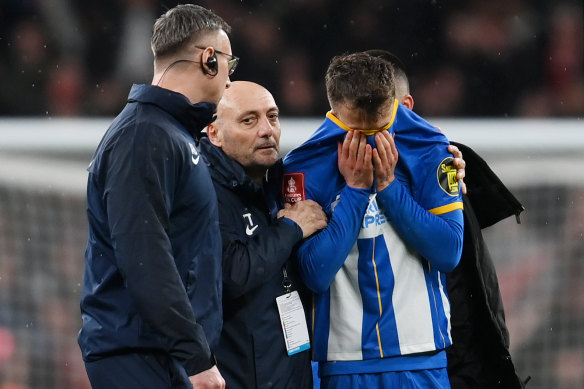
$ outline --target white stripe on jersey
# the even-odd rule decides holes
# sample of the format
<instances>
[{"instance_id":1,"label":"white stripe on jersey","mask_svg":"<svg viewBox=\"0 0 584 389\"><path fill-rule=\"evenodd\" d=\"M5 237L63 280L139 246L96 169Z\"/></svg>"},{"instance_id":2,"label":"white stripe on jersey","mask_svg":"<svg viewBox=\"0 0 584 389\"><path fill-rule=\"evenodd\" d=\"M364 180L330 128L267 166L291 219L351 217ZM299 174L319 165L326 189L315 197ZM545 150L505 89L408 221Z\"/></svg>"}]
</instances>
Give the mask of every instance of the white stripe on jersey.
<instances>
[{"instance_id":1,"label":"white stripe on jersey","mask_svg":"<svg viewBox=\"0 0 584 389\"><path fill-rule=\"evenodd\" d=\"M362 360L362 338L363 304L358 281L358 260L359 256L356 243L355 243L344 264L335 277L330 289L330 323L335 323L329 327L328 352L328 360Z\"/></svg>"},{"instance_id":2,"label":"white stripe on jersey","mask_svg":"<svg viewBox=\"0 0 584 389\"><path fill-rule=\"evenodd\" d=\"M448 339L450 340L450 344L452 343L451 330L451 323L450 319L451 319L450 305L448 297L446 295L444 286L442 283L441 274L442 273L438 272L438 277L440 294L442 301L444 311L445 315L448 320L447 332Z\"/></svg>"},{"instance_id":3,"label":"white stripe on jersey","mask_svg":"<svg viewBox=\"0 0 584 389\"><path fill-rule=\"evenodd\" d=\"M384 223L383 228L383 235L388 248L391 265L394 275L395 284L392 299L401 353L406 354L428 351L435 349L431 311L425 277L422 262L417 254L404 243L390 223Z\"/></svg>"}]
</instances>

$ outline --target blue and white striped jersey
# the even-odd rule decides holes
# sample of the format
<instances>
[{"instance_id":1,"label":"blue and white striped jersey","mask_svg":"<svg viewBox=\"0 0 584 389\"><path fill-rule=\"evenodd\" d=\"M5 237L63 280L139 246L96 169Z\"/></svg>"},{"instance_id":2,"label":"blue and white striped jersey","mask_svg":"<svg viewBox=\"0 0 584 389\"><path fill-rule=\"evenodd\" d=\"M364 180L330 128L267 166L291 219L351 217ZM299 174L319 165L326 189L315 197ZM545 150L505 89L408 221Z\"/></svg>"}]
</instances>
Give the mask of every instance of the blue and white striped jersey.
<instances>
[{"instance_id":1,"label":"blue and white striped jersey","mask_svg":"<svg viewBox=\"0 0 584 389\"><path fill-rule=\"evenodd\" d=\"M329 112L324 122L308 141L288 154L285 159L285 182L295 176L294 186L303 187L307 198L318 202L329 216L329 224L327 228L304 243L297 253L304 281L315 294L311 317L315 360L336 362L321 365L321 374L375 372L440 367L445 367L444 353L435 354L452 343L449 324L449 304L446 292L444 272L452 270L458 262L462 248L462 203L451 155L447 151L448 141L444 135L416 114L400 105L394 113L394 119L389 131L394 134L399 156L395 181L381 192L349 188L337 169L337 144L347 135L345 126Z\"/></svg>"}]
</instances>

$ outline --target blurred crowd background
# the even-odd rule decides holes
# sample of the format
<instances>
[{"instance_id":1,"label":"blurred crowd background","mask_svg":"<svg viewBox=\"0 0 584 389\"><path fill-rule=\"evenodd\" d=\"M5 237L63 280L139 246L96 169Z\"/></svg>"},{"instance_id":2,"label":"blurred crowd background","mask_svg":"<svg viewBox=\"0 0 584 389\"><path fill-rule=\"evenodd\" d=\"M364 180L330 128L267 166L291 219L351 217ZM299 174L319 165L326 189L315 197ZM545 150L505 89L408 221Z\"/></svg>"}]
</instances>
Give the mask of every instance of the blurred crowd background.
<instances>
[{"instance_id":1,"label":"blurred crowd background","mask_svg":"<svg viewBox=\"0 0 584 389\"><path fill-rule=\"evenodd\" d=\"M85 210L84 181L62 187L57 183L74 180L78 172L84 172L91 156L73 157L65 152L53 159L45 158L34 148L28 156L4 150L2 142L8 117L81 117L79 128L96 116L107 122L121 110L132 83L150 83L152 75L152 56L149 44L153 20L179 2L163 0L0 0L0 173L10 170L12 176L0 178L0 389L90 389L76 339L80 325L79 296L87 229ZM232 49L242 59L233 79L258 81L272 91L284 117L322 117L328 109L323 79L331 57L346 52L379 48L395 52L408 67L418 114L429 116L469 119L468 123L480 122L479 118L561 118L547 123L569 122L579 129L584 118L584 9L582 0L395 0L391 1L307 0L281 1L212 0L197 2L221 15L233 27ZM532 376L528 389L584 389L584 180L569 169L581 169L582 164L558 165L563 153L546 150L556 128L550 124L550 135L522 154L506 151L527 167L507 183L526 208L519 226L512 217L485 231L497 268L511 336L512 354L521 377ZM554 174L565 178L554 183L539 179L542 169L568 174ZM541 146L550 163L533 165ZM15 131L27 126L28 121L16 120ZM503 120L512 132L514 120Z\"/></svg>"},{"instance_id":2,"label":"blurred crowd background","mask_svg":"<svg viewBox=\"0 0 584 389\"><path fill-rule=\"evenodd\" d=\"M341 53L376 48L392 51L404 61L411 76L417 112L425 116L488 117L575 117L584 114L584 37L582 0L449 0L360 0L297 0L284 2L248 0L215 0L197 2L221 15L233 27L232 42L233 53L241 58L240 67L232 78L257 81L272 91L284 116L322 116L328 108L323 84L324 72L331 58ZM133 82L150 83L152 75L152 56L149 45L152 25L156 17L179 2L167 0L111 0L89 1L55 0L2 0L0 12L0 74L3 82L0 91L0 116L113 116L119 111Z\"/></svg>"}]
</instances>

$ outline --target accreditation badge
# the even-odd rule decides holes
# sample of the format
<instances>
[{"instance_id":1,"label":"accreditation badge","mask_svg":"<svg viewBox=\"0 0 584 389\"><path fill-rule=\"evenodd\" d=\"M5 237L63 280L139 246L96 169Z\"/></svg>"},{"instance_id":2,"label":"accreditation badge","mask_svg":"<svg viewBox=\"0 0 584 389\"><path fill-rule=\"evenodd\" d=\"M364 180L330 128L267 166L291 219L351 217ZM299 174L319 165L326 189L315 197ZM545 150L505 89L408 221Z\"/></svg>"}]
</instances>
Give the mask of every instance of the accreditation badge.
<instances>
[{"instance_id":1,"label":"accreditation badge","mask_svg":"<svg viewBox=\"0 0 584 389\"><path fill-rule=\"evenodd\" d=\"M310 348L310 343L308 330L304 310L299 295L297 291L292 291L276 298L276 301L278 309L288 356L301 352Z\"/></svg>"}]
</instances>

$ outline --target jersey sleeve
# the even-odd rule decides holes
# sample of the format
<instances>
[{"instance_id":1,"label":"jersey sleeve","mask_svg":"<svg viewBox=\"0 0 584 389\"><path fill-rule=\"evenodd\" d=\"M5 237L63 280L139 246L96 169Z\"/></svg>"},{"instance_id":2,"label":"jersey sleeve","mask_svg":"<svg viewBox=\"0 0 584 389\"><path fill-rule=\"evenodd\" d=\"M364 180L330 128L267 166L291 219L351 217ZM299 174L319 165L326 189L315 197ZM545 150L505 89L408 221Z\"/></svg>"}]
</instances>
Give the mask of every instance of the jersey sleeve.
<instances>
[{"instance_id":1,"label":"jersey sleeve","mask_svg":"<svg viewBox=\"0 0 584 389\"><path fill-rule=\"evenodd\" d=\"M454 165L452 155L439 155L428 162L430 169L426 168L425 174L421 175L423 181L417 183L419 188L417 194L418 200L421 205L430 212L437 215L463 208L459 182L456 176L456 169ZM445 152L447 145L444 145Z\"/></svg>"},{"instance_id":2,"label":"jersey sleeve","mask_svg":"<svg viewBox=\"0 0 584 389\"><path fill-rule=\"evenodd\" d=\"M462 209L462 200L459 183L456 177L456 169L453 163L453 158L447 149L450 143L444 134L414 112L400 105L395 126L395 143L399 154L396 172L397 177L407 188L417 203L425 209L435 214L445 213L458 208Z\"/></svg>"},{"instance_id":3,"label":"jersey sleeve","mask_svg":"<svg viewBox=\"0 0 584 389\"><path fill-rule=\"evenodd\" d=\"M400 125L396 130L395 140L399 155L395 181L377 195L379 202L388 218L404 240L426 259L433 266L444 272L452 270L458 263L462 250L463 229L462 198L452 156L447 150L449 143L445 135L413 112L403 109L400 118Z\"/></svg>"},{"instance_id":4,"label":"jersey sleeve","mask_svg":"<svg viewBox=\"0 0 584 389\"><path fill-rule=\"evenodd\" d=\"M328 289L338 271L344 263L357 239L365 211L369 203L369 189L357 189L346 186L342 191L326 228L304 242L297 251L297 256L302 277L308 288L317 293L323 293Z\"/></svg>"},{"instance_id":5,"label":"jersey sleeve","mask_svg":"<svg viewBox=\"0 0 584 389\"><path fill-rule=\"evenodd\" d=\"M458 208L438 214L438 215L426 210L418 204L408 192L401 182L395 180L392 184L376 195L386 216L405 241L441 272L447 272L452 270L457 266L462 252L463 234L463 218L462 209Z\"/></svg>"},{"instance_id":6,"label":"jersey sleeve","mask_svg":"<svg viewBox=\"0 0 584 389\"><path fill-rule=\"evenodd\" d=\"M319 203L329 218L327 227L303 242L296 252L302 277L307 287L318 294L326 291L351 250L358 236L363 217L369 203L370 189L357 189L346 186L337 166L337 151L336 142L331 142L326 146L315 152L314 148L307 150L302 148L292 151L284 161L285 168L284 187L289 189L291 184L287 182L291 177L294 181L294 193L303 193L303 199L310 199ZM285 199L289 191L283 190Z\"/></svg>"}]
</instances>

